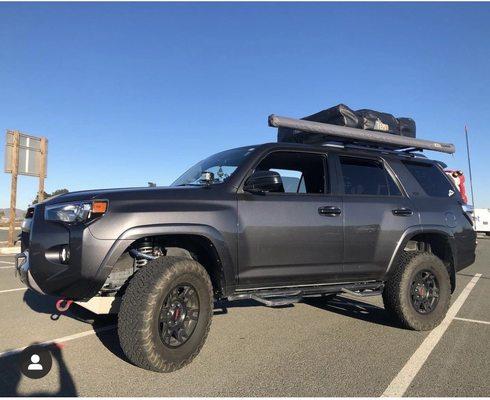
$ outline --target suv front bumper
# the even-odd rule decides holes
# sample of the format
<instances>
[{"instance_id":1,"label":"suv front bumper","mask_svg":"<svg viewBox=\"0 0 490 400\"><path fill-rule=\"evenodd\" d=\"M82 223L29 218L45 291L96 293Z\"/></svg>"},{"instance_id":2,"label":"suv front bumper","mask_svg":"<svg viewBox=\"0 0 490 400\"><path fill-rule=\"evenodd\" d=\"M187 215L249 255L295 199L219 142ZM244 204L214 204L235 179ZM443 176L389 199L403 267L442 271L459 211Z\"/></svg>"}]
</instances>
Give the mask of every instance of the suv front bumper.
<instances>
[{"instance_id":1,"label":"suv front bumper","mask_svg":"<svg viewBox=\"0 0 490 400\"><path fill-rule=\"evenodd\" d=\"M34 279L30 271L29 254L28 250L16 255L15 258L15 275L19 277L20 281L29 288L41 294L45 294L40 288Z\"/></svg>"}]
</instances>

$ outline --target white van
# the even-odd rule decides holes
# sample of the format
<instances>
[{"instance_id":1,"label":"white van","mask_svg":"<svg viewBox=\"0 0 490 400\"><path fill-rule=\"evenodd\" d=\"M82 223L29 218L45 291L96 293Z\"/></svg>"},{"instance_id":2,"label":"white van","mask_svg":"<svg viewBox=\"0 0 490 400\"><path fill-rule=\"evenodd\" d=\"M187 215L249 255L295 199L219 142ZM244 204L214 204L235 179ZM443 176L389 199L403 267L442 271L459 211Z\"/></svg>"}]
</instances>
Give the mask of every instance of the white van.
<instances>
[{"instance_id":1,"label":"white van","mask_svg":"<svg viewBox=\"0 0 490 400\"><path fill-rule=\"evenodd\" d=\"M476 231L480 233L484 233L488 236L490 236L490 209L486 208L478 208L473 210L473 215L475 223L474 227Z\"/></svg>"}]
</instances>

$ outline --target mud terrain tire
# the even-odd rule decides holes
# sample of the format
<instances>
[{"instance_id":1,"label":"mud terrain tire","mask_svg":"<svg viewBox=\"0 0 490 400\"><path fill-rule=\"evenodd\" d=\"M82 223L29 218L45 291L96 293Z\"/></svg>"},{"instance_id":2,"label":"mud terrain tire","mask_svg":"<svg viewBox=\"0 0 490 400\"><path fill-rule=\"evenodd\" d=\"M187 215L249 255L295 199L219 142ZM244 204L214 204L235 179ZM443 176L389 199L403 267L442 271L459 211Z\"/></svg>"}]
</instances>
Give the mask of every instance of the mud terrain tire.
<instances>
[{"instance_id":1,"label":"mud terrain tire","mask_svg":"<svg viewBox=\"0 0 490 400\"><path fill-rule=\"evenodd\" d=\"M162 372L171 372L179 369L191 362L197 355L205 342L210 328L213 310L213 294L212 285L208 274L202 265L193 260L177 257L162 257L151 261L137 272L131 280L122 299L118 320L118 333L121 347L128 359L136 365L147 370ZM182 330L165 329L171 323L179 323L188 328L189 324L193 324L190 334L181 334ZM187 296L193 300L193 310L185 307ZM169 306L170 303L179 303L178 307ZM185 295L179 291L188 291ZM166 339L173 343L165 343Z\"/></svg>"}]
</instances>

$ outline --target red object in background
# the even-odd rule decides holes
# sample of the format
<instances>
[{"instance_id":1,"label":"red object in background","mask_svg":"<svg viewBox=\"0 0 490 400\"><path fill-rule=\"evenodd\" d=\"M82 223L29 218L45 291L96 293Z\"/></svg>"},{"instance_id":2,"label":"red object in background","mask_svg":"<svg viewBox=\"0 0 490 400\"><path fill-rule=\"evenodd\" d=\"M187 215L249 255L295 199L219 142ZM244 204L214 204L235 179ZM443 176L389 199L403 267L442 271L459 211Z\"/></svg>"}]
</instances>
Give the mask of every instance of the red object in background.
<instances>
[{"instance_id":1,"label":"red object in background","mask_svg":"<svg viewBox=\"0 0 490 400\"><path fill-rule=\"evenodd\" d=\"M453 180L461 195L462 201L463 199L464 204L468 204L468 200L465 187L465 178L463 172L459 170L451 170L447 169L446 171L445 169L446 174Z\"/></svg>"}]
</instances>

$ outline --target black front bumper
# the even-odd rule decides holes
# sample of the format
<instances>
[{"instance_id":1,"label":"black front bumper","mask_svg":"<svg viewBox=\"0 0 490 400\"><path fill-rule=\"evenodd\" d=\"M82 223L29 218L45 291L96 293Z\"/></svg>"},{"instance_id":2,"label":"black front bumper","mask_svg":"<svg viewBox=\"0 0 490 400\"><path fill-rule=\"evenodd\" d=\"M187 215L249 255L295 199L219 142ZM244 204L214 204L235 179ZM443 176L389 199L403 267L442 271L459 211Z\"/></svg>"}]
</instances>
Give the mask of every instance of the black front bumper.
<instances>
[{"instance_id":1,"label":"black front bumper","mask_svg":"<svg viewBox=\"0 0 490 400\"><path fill-rule=\"evenodd\" d=\"M22 253L15 255L15 274L19 277L21 282L28 287L33 290L41 294L45 294L40 288L36 281L34 279L32 275L30 270L29 255L29 251L27 250Z\"/></svg>"}]
</instances>

